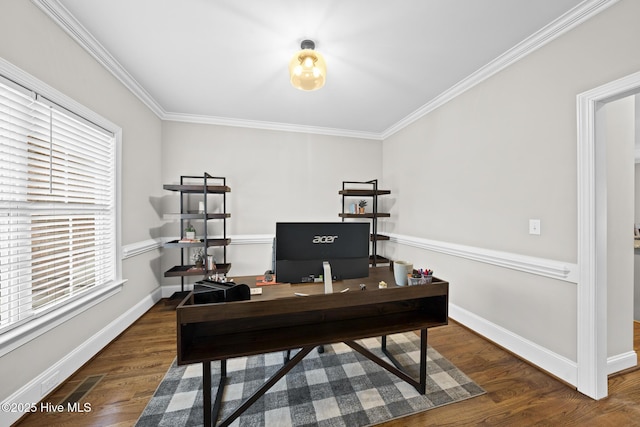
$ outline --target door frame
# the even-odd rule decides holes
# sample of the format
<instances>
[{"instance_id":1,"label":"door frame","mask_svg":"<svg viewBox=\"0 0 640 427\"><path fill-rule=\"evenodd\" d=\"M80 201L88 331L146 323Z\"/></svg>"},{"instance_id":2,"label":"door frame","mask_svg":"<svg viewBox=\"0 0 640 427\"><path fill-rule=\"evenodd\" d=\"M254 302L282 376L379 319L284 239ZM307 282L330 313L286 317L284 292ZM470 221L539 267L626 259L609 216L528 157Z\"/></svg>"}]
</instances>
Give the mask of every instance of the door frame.
<instances>
[{"instance_id":1,"label":"door frame","mask_svg":"<svg viewBox=\"0 0 640 427\"><path fill-rule=\"evenodd\" d=\"M577 226L578 248L577 252L578 274L577 299L577 385L578 391L594 399L602 399L608 395L607 376L607 252L606 155L606 141L603 137L600 111L603 104L640 92L640 71L630 75L577 95L577 169L578 211Z\"/></svg>"}]
</instances>

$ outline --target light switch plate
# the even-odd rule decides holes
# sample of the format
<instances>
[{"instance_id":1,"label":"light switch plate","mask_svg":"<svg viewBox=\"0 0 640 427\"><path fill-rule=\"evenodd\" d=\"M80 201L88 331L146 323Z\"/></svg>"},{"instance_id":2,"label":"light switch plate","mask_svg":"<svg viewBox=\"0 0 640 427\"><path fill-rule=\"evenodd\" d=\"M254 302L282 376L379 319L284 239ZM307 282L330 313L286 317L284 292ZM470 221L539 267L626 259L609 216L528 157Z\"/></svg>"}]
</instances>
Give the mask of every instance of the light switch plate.
<instances>
[{"instance_id":1,"label":"light switch plate","mask_svg":"<svg viewBox=\"0 0 640 427\"><path fill-rule=\"evenodd\" d=\"M536 235L540 235L541 233L541 223L539 219L530 219L529 222L529 234Z\"/></svg>"}]
</instances>

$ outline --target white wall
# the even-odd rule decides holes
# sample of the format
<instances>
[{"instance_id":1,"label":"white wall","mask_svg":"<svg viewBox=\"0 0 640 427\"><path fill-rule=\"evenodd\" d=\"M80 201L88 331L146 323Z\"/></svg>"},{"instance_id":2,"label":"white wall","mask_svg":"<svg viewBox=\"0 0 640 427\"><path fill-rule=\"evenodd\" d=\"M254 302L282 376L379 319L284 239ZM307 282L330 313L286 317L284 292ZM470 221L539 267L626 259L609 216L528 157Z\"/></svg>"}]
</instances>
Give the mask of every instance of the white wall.
<instances>
[{"instance_id":1,"label":"white wall","mask_svg":"<svg viewBox=\"0 0 640 427\"><path fill-rule=\"evenodd\" d=\"M580 93L640 70L640 29L636 19L640 14L640 2L623 0L419 120L386 140L383 145L383 182L397 195L388 228L392 233L449 245L461 245L473 252L499 251L502 257L529 257L575 267L577 259L577 203L576 96ZM576 362L576 277L550 278L469 260L417 247L391 243L389 255L429 266L451 282L452 314L461 313L472 327L489 331L511 350L534 362L564 378ZM628 321L614 316L610 319L609 356L633 349L628 335L614 332L630 326ZM541 219L541 236L528 234L528 219ZM619 283L609 283L610 290L631 299L630 288L618 288ZM408 168L408 158L424 159L415 168Z\"/></svg>"},{"instance_id":2,"label":"white wall","mask_svg":"<svg viewBox=\"0 0 640 427\"><path fill-rule=\"evenodd\" d=\"M228 262L232 263L231 276L261 274L271 267L271 242L267 237L258 244L237 244L252 236L273 236L277 221L340 221L338 214L341 210L341 200L338 194L343 180L362 181L379 178L382 161L382 143L378 141L340 137L176 122L164 122L162 129L163 152L162 175L164 183L178 183L181 175L200 175L204 172L227 178L227 185L231 187L227 202L231 217L228 221L227 233L232 236L232 244L228 249ZM178 194L166 192L162 204L166 212L177 212L179 204ZM178 261L179 249L163 249L163 268L168 269ZM166 223L161 233L165 236L179 235L178 222ZM168 278L162 282L168 285L178 283L180 279ZM219 232L212 223L212 232Z\"/></svg>"},{"instance_id":3,"label":"white wall","mask_svg":"<svg viewBox=\"0 0 640 427\"><path fill-rule=\"evenodd\" d=\"M160 168L147 165L161 165L160 120L108 72L29 1L9 0L0 2L0 57L106 118L122 128L122 240L125 245L149 239L153 228L162 224L153 204L153 197L162 193ZM131 318L144 311L152 302L149 297L159 285L159 251L153 251L123 261L123 278L127 280L122 291L87 311L0 358L0 402L11 396L24 401L37 401L42 397L40 383L46 377L53 375L61 381L110 339L118 327L126 327ZM11 415L3 412L0 416L0 424L4 424L4 416Z\"/></svg>"}]
</instances>

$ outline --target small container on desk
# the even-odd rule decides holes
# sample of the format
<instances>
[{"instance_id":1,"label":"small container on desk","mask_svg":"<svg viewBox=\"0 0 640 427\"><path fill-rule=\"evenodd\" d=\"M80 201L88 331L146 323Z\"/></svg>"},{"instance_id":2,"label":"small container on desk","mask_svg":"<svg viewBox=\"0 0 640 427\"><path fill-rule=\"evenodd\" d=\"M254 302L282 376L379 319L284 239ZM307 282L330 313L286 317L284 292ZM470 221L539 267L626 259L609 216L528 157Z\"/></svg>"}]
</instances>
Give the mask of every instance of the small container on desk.
<instances>
[{"instance_id":1,"label":"small container on desk","mask_svg":"<svg viewBox=\"0 0 640 427\"><path fill-rule=\"evenodd\" d=\"M423 275L419 277L413 277L412 275L408 275L408 284L409 286L418 285L422 285L432 283L433 276L431 275Z\"/></svg>"}]
</instances>

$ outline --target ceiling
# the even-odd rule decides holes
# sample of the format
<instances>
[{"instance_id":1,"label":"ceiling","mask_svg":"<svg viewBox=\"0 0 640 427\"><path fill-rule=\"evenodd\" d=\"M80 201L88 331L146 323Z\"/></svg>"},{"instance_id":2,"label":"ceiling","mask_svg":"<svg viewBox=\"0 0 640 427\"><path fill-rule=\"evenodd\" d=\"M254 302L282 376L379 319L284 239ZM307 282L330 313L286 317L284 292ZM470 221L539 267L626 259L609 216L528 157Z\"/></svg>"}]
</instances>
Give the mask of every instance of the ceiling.
<instances>
[{"instance_id":1,"label":"ceiling","mask_svg":"<svg viewBox=\"0 0 640 427\"><path fill-rule=\"evenodd\" d=\"M323 133L382 139L421 115L516 60L596 12L601 0L323 0L33 0L121 80L162 119ZM304 38L314 39L318 51L325 56L328 68L326 85L318 91L302 92L289 84L288 63Z\"/></svg>"}]
</instances>

